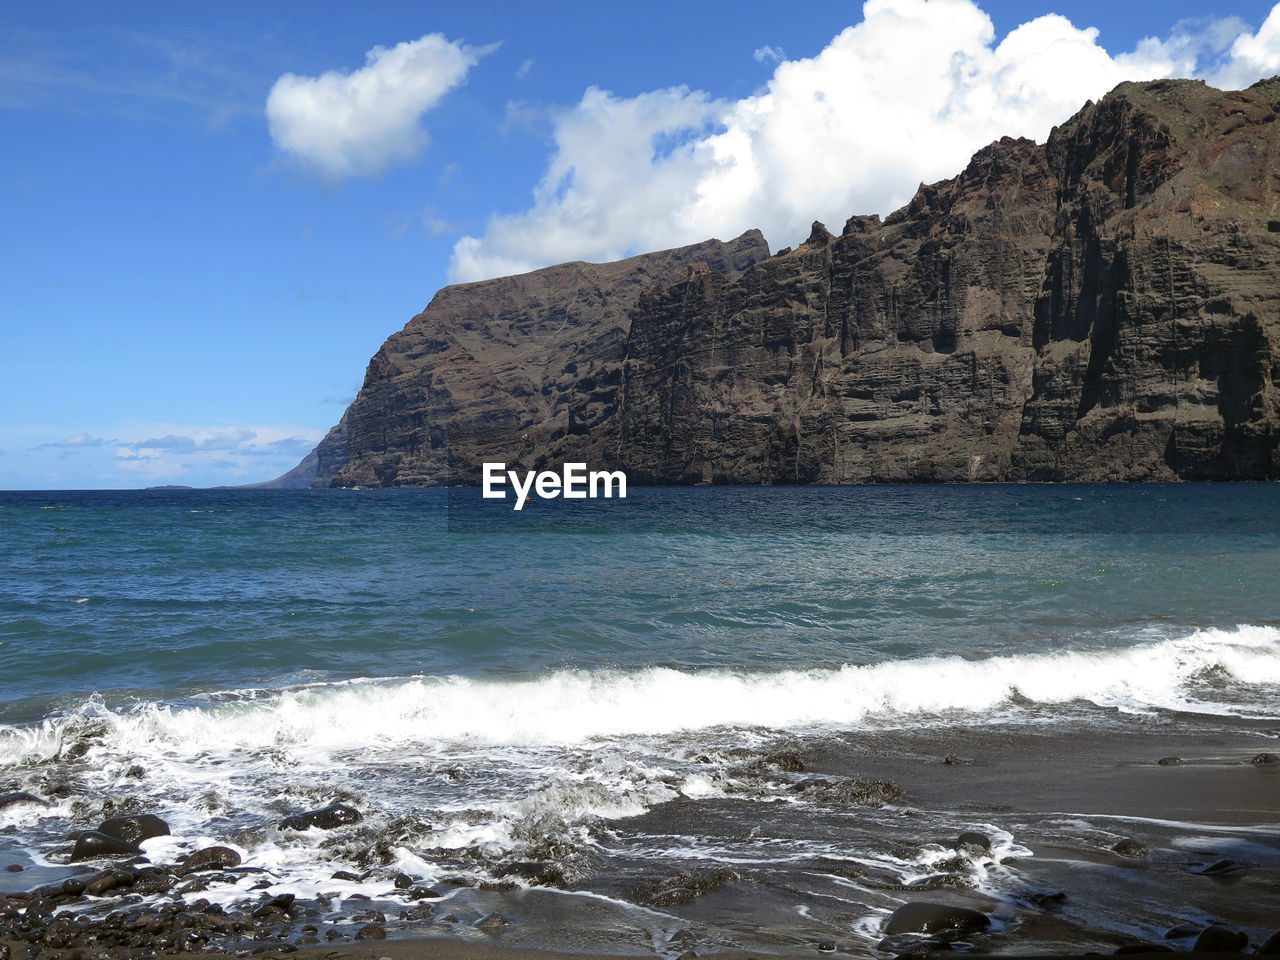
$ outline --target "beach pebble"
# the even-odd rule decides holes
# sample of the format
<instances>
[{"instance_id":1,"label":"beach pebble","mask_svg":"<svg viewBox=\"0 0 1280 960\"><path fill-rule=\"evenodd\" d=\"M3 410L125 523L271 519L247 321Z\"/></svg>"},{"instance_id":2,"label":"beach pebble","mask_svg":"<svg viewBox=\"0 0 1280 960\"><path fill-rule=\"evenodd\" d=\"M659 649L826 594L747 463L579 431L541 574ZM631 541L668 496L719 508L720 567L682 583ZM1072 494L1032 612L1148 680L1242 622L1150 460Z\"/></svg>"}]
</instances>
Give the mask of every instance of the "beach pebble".
<instances>
[{"instance_id":1,"label":"beach pebble","mask_svg":"<svg viewBox=\"0 0 1280 960\"><path fill-rule=\"evenodd\" d=\"M1255 952L1260 955L1280 955L1280 930L1270 936Z\"/></svg>"},{"instance_id":2,"label":"beach pebble","mask_svg":"<svg viewBox=\"0 0 1280 960\"><path fill-rule=\"evenodd\" d=\"M170 835L170 831L166 822L157 816L150 814L117 817L104 820L97 828L99 832L136 846L143 841L154 837Z\"/></svg>"},{"instance_id":3,"label":"beach pebble","mask_svg":"<svg viewBox=\"0 0 1280 960\"><path fill-rule=\"evenodd\" d=\"M1193 952L1234 953L1243 952L1248 945L1248 936L1244 932L1232 930L1225 926L1217 924L1213 924L1202 931L1191 948Z\"/></svg>"},{"instance_id":4,"label":"beach pebble","mask_svg":"<svg viewBox=\"0 0 1280 960\"><path fill-rule=\"evenodd\" d=\"M494 912L487 915L476 922L475 926L479 929L489 931L500 929L508 925L510 921L499 913Z\"/></svg>"},{"instance_id":5,"label":"beach pebble","mask_svg":"<svg viewBox=\"0 0 1280 960\"><path fill-rule=\"evenodd\" d=\"M90 877L85 883L84 893L93 896L101 896L115 888L116 884L113 870L104 870Z\"/></svg>"},{"instance_id":6,"label":"beach pebble","mask_svg":"<svg viewBox=\"0 0 1280 960\"><path fill-rule=\"evenodd\" d=\"M820 941L815 946L818 951L826 953L835 952L836 948L835 943L828 941Z\"/></svg>"},{"instance_id":7,"label":"beach pebble","mask_svg":"<svg viewBox=\"0 0 1280 960\"><path fill-rule=\"evenodd\" d=\"M947 754L943 761L945 765L963 766L972 764L975 761L971 758L962 757L954 754Z\"/></svg>"},{"instance_id":8,"label":"beach pebble","mask_svg":"<svg viewBox=\"0 0 1280 960\"><path fill-rule=\"evenodd\" d=\"M71 861L76 861L108 857L133 856L141 852L139 848L117 837L98 831L86 831L79 834L71 855Z\"/></svg>"},{"instance_id":9,"label":"beach pebble","mask_svg":"<svg viewBox=\"0 0 1280 960\"><path fill-rule=\"evenodd\" d=\"M363 819L362 815L354 808L342 803L334 803L325 807L290 816L279 823L280 829L305 830L313 827L326 830L336 828L343 825L357 823Z\"/></svg>"},{"instance_id":10,"label":"beach pebble","mask_svg":"<svg viewBox=\"0 0 1280 960\"><path fill-rule=\"evenodd\" d=\"M1198 935L1201 929L1196 926L1186 924L1182 924L1170 928L1164 935L1165 939L1180 939Z\"/></svg>"},{"instance_id":11,"label":"beach pebble","mask_svg":"<svg viewBox=\"0 0 1280 960\"><path fill-rule=\"evenodd\" d=\"M210 846L194 852L183 861L181 867L184 874L206 869L227 868L239 866L241 862L241 857L236 851L224 846Z\"/></svg>"},{"instance_id":12,"label":"beach pebble","mask_svg":"<svg viewBox=\"0 0 1280 960\"><path fill-rule=\"evenodd\" d=\"M986 929L990 923L989 918L981 912L966 908L926 902L910 902L898 908L890 917L885 926L885 934L891 934L914 932L932 933L944 930L972 931Z\"/></svg>"},{"instance_id":13,"label":"beach pebble","mask_svg":"<svg viewBox=\"0 0 1280 960\"><path fill-rule=\"evenodd\" d=\"M1168 766L1178 765L1183 762L1181 757L1175 756L1169 756L1157 760L1157 765Z\"/></svg>"},{"instance_id":14,"label":"beach pebble","mask_svg":"<svg viewBox=\"0 0 1280 960\"><path fill-rule=\"evenodd\" d=\"M1251 763L1259 765L1280 763L1280 755L1273 753L1259 753L1252 758ZM3 798L0 796L0 806L3 806Z\"/></svg>"},{"instance_id":15,"label":"beach pebble","mask_svg":"<svg viewBox=\"0 0 1280 960\"><path fill-rule=\"evenodd\" d=\"M356 940L379 939L386 939L387 935L386 930L380 925L371 923L362 927L355 933Z\"/></svg>"},{"instance_id":16,"label":"beach pebble","mask_svg":"<svg viewBox=\"0 0 1280 960\"><path fill-rule=\"evenodd\" d=\"M966 853L990 853L991 847L990 840L985 834L974 831L967 831L960 834L953 846L958 851Z\"/></svg>"},{"instance_id":17,"label":"beach pebble","mask_svg":"<svg viewBox=\"0 0 1280 960\"><path fill-rule=\"evenodd\" d=\"M1031 894L1028 899L1034 905L1043 908L1047 908L1059 905L1066 902L1067 898L1065 891L1058 891L1046 892L1042 891Z\"/></svg>"},{"instance_id":18,"label":"beach pebble","mask_svg":"<svg viewBox=\"0 0 1280 960\"><path fill-rule=\"evenodd\" d=\"M1133 859L1143 858L1148 856L1149 852L1148 848L1140 842L1129 838L1123 838L1112 846L1111 850L1123 857Z\"/></svg>"},{"instance_id":19,"label":"beach pebble","mask_svg":"<svg viewBox=\"0 0 1280 960\"><path fill-rule=\"evenodd\" d=\"M279 913L287 914L292 906L296 896L291 893L285 893L266 900L253 910L251 915L257 919L274 919Z\"/></svg>"}]
</instances>

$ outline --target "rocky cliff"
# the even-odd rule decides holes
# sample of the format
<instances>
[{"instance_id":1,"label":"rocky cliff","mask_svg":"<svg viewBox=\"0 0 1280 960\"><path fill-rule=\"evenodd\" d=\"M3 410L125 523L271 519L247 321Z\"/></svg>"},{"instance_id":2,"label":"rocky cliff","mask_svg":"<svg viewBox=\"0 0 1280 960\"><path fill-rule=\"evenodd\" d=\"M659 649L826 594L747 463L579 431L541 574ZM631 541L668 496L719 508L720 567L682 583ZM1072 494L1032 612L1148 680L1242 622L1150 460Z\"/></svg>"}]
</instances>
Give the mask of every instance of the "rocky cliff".
<instances>
[{"instance_id":1,"label":"rocky cliff","mask_svg":"<svg viewBox=\"0 0 1280 960\"><path fill-rule=\"evenodd\" d=\"M572 460L627 470L633 483L819 483L913 481L1244 479L1280 477L1280 149L1280 78L1226 93L1189 80L1124 84L1053 131L1045 145L1006 138L979 151L959 177L920 188L910 204L886 218L854 216L836 237L816 222L808 241L770 257L759 233L599 266L571 264L516 277L446 288L372 359L357 401L295 477L320 484L403 485L474 482L483 459L534 466Z\"/></svg>"}]
</instances>

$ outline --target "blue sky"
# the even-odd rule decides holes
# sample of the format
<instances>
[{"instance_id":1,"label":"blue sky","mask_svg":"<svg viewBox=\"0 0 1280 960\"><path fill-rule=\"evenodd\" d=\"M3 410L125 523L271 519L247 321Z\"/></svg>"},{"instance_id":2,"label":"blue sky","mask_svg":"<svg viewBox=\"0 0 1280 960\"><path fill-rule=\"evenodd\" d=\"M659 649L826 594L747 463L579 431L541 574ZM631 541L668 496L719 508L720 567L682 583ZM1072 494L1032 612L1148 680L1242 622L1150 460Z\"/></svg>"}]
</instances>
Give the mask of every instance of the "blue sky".
<instances>
[{"instance_id":1,"label":"blue sky","mask_svg":"<svg viewBox=\"0 0 1280 960\"><path fill-rule=\"evenodd\" d=\"M876 0L863 4L817 2L802 5L574 2L321 4L13 3L0 7L0 489L112 488L174 483L200 486L265 481L293 466L339 417L359 386L368 358L445 284L575 259L601 260L761 227L774 249L802 240L815 217L837 230L850 213L887 212L906 200L918 182L953 175L974 149L1004 133L1044 138L1049 128L1120 80L1192 75L1232 88L1280 72L1280 15L1267 4L972 2L968 0Z\"/></svg>"}]
</instances>

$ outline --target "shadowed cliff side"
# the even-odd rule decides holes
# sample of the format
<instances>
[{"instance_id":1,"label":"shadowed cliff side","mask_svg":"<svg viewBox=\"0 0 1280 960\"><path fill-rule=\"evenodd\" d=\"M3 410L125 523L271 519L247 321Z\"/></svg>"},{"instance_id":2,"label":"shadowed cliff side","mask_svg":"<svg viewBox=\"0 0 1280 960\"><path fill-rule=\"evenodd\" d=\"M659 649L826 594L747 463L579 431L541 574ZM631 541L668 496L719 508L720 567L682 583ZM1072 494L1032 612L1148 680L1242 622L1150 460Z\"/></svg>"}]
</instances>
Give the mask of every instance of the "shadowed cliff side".
<instances>
[{"instance_id":1,"label":"shadowed cliff side","mask_svg":"<svg viewBox=\"0 0 1280 960\"><path fill-rule=\"evenodd\" d=\"M852 217L837 238L816 222L807 242L769 258L759 233L600 266L571 264L517 277L447 288L373 358L358 398L314 455L317 484L408 485L474 481L483 460L503 460L530 468L573 460L627 470L633 482L816 483L914 481L1242 479L1280 477L1280 352L1280 145L1276 125L1280 79L1227 94L1193 81L1126 83L1055 130L1044 145L1006 138L979 151L959 177L920 188L910 204L886 218Z\"/></svg>"},{"instance_id":2,"label":"shadowed cliff side","mask_svg":"<svg viewBox=\"0 0 1280 960\"><path fill-rule=\"evenodd\" d=\"M644 289L679 278L689 263L702 262L732 278L770 253L762 235L753 230L728 243L716 240L605 264L568 263L522 275L442 288L423 312L390 338L370 361L362 388L337 427L317 446L311 477L303 463L293 485L386 486L417 486L478 481L479 463L488 460L522 463L543 452L568 429L568 395L578 377L595 365L616 356L628 328L628 312Z\"/></svg>"}]
</instances>

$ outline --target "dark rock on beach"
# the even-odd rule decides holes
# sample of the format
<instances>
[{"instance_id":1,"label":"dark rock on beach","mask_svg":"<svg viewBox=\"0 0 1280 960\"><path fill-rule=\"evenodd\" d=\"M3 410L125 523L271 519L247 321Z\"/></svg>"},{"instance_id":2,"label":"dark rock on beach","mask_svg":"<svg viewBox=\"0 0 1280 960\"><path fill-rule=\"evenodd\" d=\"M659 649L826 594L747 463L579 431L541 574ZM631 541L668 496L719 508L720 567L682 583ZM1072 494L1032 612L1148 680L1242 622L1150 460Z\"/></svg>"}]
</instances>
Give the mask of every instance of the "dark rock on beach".
<instances>
[{"instance_id":1,"label":"dark rock on beach","mask_svg":"<svg viewBox=\"0 0 1280 960\"><path fill-rule=\"evenodd\" d=\"M1066 891L1040 891L1029 894L1026 900L1032 905L1044 909L1049 909L1057 907L1065 903L1067 899Z\"/></svg>"},{"instance_id":2,"label":"dark rock on beach","mask_svg":"<svg viewBox=\"0 0 1280 960\"><path fill-rule=\"evenodd\" d=\"M662 908L687 904L701 896L720 889L727 884L741 878L732 871L726 869L718 871L696 873L684 870L664 880L650 880L645 882L636 899L650 906Z\"/></svg>"},{"instance_id":3,"label":"dark rock on beach","mask_svg":"<svg viewBox=\"0 0 1280 960\"><path fill-rule=\"evenodd\" d=\"M965 932L984 930L990 926L990 920L986 915L973 909L926 902L910 902L896 909L886 923L884 932L890 935L902 933L934 933L951 930Z\"/></svg>"},{"instance_id":4,"label":"dark rock on beach","mask_svg":"<svg viewBox=\"0 0 1280 960\"><path fill-rule=\"evenodd\" d=\"M280 828L300 831L314 828L329 830L345 825L359 823L363 818L359 811L352 807L342 803L333 803L326 807L290 816L279 823Z\"/></svg>"},{"instance_id":5,"label":"dark rock on beach","mask_svg":"<svg viewBox=\"0 0 1280 960\"><path fill-rule=\"evenodd\" d=\"M1204 929L1197 938L1192 948L1192 952L1213 953L1242 953L1248 945L1248 935L1241 931L1237 931L1221 925L1215 924Z\"/></svg>"},{"instance_id":6,"label":"dark rock on beach","mask_svg":"<svg viewBox=\"0 0 1280 960\"><path fill-rule=\"evenodd\" d=\"M1128 838L1124 838L1114 844L1111 848L1117 854L1128 859L1138 859L1146 857L1150 854L1146 846L1138 841Z\"/></svg>"},{"instance_id":7,"label":"dark rock on beach","mask_svg":"<svg viewBox=\"0 0 1280 960\"><path fill-rule=\"evenodd\" d=\"M227 868L239 866L241 862L241 857L236 851L224 846L210 846L197 851L186 858L182 863L182 873L190 873L202 870Z\"/></svg>"},{"instance_id":8,"label":"dark rock on beach","mask_svg":"<svg viewBox=\"0 0 1280 960\"><path fill-rule=\"evenodd\" d=\"M549 886L558 886L563 885L566 879L565 870L562 865L553 861L544 860L540 861L516 861L502 866L498 872L500 876L518 876L536 885Z\"/></svg>"},{"instance_id":9,"label":"dark rock on beach","mask_svg":"<svg viewBox=\"0 0 1280 960\"><path fill-rule=\"evenodd\" d=\"M157 816L150 814L114 817L103 821L98 828L99 832L136 846L142 842L153 837L169 835L170 831L166 822Z\"/></svg>"},{"instance_id":10,"label":"dark rock on beach","mask_svg":"<svg viewBox=\"0 0 1280 960\"><path fill-rule=\"evenodd\" d=\"M86 831L78 834L71 856L71 861L78 861L109 857L130 857L139 855L142 851L138 847L117 837L98 831Z\"/></svg>"},{"instance_id":11,"label":"dark rock on beach","mask_svg":"<svg viewBox=\"0 0 1280 960\"><path fill-rule=\"evenodd\" d=\"M1256 953L1260 955L1280 955L1280 931L1277 931L1269 937L1257 948Z\"/></svg>"},{"instance_id":12,"label":"dark rock on beach","mask_svg":"<svg viewBox=\"0 0 1280 960\"><path fill-rule=\"evenodd\" d=\"M991 850L990 839L984 834L974 831L969 831L961 833L953 845L956 850L962 853L975 854L989 854Z\"/></svg>"}]
</instances>

